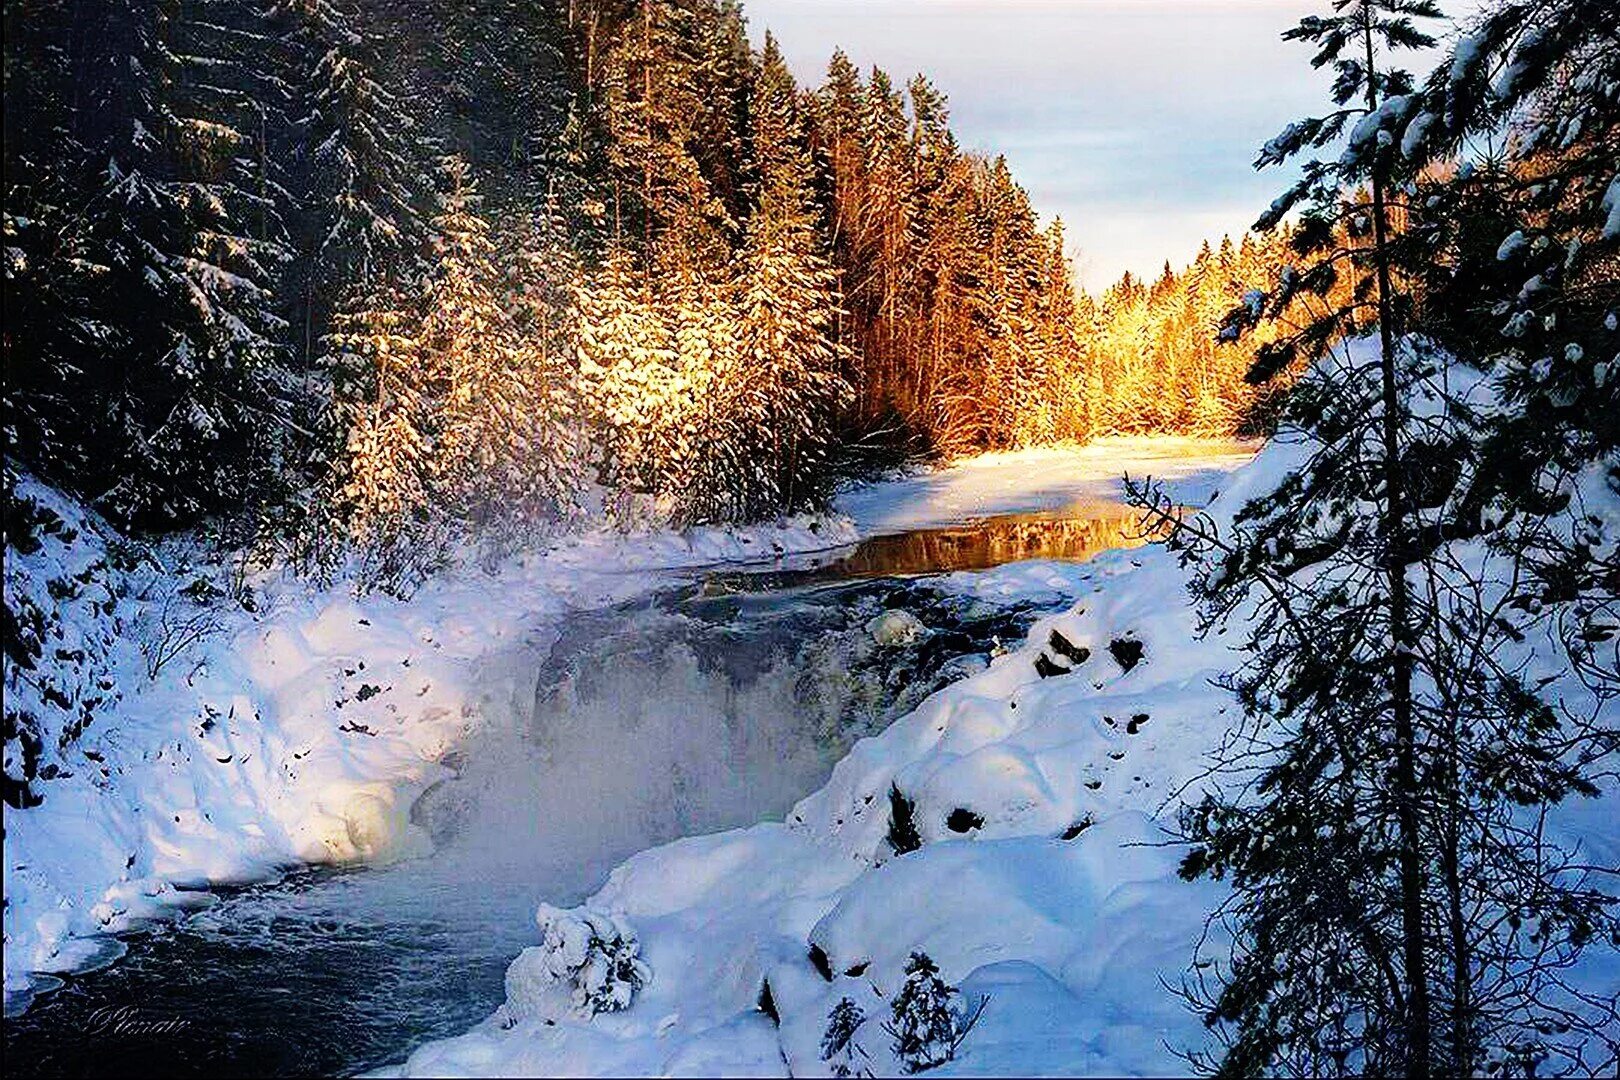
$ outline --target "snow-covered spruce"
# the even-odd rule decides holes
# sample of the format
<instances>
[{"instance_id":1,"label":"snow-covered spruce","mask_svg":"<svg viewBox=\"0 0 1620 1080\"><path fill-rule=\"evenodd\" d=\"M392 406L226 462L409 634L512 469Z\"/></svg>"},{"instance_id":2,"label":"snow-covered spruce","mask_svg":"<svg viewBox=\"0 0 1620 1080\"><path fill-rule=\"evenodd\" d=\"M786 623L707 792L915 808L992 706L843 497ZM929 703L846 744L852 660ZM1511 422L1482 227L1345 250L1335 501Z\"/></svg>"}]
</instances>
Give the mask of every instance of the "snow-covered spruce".
<instances>
[{"instance_id":1,"label":"snow-covered spruce","mask_svg":"<svg viewBox=\"0 0 1620 1080\"><path fill-rule=\"evenodd\" d=\"M834 1076L845 1077L865 1070L864 1062L869 1056L857 1040L858 1033L866 1018L864 1013L851 998L843 997L835 1004L828 1018L828 1023L822 1039L821 1060L828 1062Z\"/></svg>"},{"instance_id":2,"label":"snow-covered spruce","mask_svg":"<svg viewBox=\"0 0 1620 1080\"><path fill-rule=\"evenodd\" d=\"M545 905L536 914L544 944L525 949L509 967L505 979L507 998L503 1014L513 1022L534 1017L552 1020L565 1016L587 1019L599 1013L624 1010L652 977L651 969L639 958L639 944L633 930L618 916L588 908L566 911Z\"/></svg>"},{"instance_id":3,"label":"snow-covered spruce","mask_svg":"<svg viewBox=\"0 0 1620 1080\"><path fill-rule=\"evenodd\" d=\"M883 1028L892 1037L891 1050L905 1072L916 1073L935 1068L955 1058L959 1046L979 1020L989 1000L985 996L964 1010L955 1003L961 992L940 979L937 966L924 952L911 953L906 963L904 982L890 1004L891 1020Z\"/></svg>"}]
</instances>

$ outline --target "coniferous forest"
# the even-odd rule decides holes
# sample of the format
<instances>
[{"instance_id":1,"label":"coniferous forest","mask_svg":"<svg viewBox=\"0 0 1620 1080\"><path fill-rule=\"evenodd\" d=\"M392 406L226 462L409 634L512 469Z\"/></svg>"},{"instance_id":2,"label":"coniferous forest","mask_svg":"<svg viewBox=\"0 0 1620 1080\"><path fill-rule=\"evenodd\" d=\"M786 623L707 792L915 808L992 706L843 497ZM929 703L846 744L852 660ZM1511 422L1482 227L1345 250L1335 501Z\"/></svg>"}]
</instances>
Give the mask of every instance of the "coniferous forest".
<instances>
[{"instance_id":1,"label":"coniferous forest","mask_svg":"<svg viewBox=\"0 0 1620 1080\"><path fill-rule=\"evenodd\" d=\"M208 1076L227 1058L247 1073L912 1075L955 1061L968 1075L1601 1076L1620 1063L1620 3L1600 0L1308 0L1281 36L1318 79L1318 103L1254 152L1277 195L1252 224L1092 294L1075 284L1076 231L1041 215L1005 158L966 148L928 75L859 69L841 49L809 85L733 0L11 0L4 9L4 753L7 1048L49 1073L96 1013L109 964L164 1002L258 1004L267 1032L209 1022L147 1054ZM352 877L284 875L351 862Z\"/></svg>"},{"instance_id":2,"label":"coniferous forest","mask_svg":"<svg viewBox=\"0 0 1620 1080\"><path fill-rule=\"evenodd\" d=\"M158 532L226 514L249 529L272 522L314 566L355 542L385 566L419 559L458 530L493 535L569 524L587 486L601 484L604 514L623 525L751 520L817 504L840 469L863 460L1030 446L1129 432L1228 433L1260 429L1265 395L1243 384L1248 347L1216 343L1212 330L1235 297L1268 284L1281 264L1277 242L1244 237L1149 285L1126 278L1098 299L1074 293L1061 223L1044 230L1007 165L958 148L944 97L922 74L901 83L834 54L820 87L799 87L772 41L751 50L740 7L729 0L466 0L209 0L193 3L21 1L6 17L7 438L16 459L126 526Z\"/></svg>"}]
</instances>

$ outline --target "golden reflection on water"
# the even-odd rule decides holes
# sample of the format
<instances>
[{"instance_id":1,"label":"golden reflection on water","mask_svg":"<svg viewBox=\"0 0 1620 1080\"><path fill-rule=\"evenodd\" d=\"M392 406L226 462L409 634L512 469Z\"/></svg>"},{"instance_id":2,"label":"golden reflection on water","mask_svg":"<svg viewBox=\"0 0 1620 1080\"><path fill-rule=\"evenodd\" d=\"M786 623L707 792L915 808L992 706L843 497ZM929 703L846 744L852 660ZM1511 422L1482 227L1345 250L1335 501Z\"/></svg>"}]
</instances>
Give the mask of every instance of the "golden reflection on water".
<instances>
[{"instance_id":1,"label":"golden reflection on water","mask_svg":"<svg viewBox=\"0 0 1620 1080\"><path fill-rule=\"evenodd\" d=\"M1133 548L1163 536L1146 526L1141 511L1121 502L1086 500L1053 510L976 519L955 525L871 537L846 550L792 558L772 570L725 570L705 572L697 591L698 597L714 597L884 576L912 576L987 569L1007 563L1040 559L1083 562L1109 549Z\"/></svg>"},{"instance_id":2,"label":"golden reflection on water","mask_svg":"<svg viewBox=\"0 0 1620 1080\"><path fill-rule=\"evenodd\" d=\"M824 573L852 577L919 574L986 569L1006 563L1036 559L1083 561L1109 549L1137 547L1155 538L1139 510L1122 503L1087 501L1052 511L994 517L957 525L868 538L847 555L825 566Z\"/></svg>"}]
</instances>

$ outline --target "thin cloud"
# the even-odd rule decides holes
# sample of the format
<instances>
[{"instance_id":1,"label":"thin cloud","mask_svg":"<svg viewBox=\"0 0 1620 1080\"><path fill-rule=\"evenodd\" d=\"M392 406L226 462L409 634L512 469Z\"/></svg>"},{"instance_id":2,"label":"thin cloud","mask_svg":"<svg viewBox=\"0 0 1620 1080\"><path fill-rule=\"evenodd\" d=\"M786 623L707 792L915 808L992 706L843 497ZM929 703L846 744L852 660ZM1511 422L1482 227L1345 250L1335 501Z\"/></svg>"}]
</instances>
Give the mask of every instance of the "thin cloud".
<instances>
[{"instance_id":1,"label":"thin cloud","mask_svg":"<svg viewBox=\"0 0 1620 1080\"><path fill-rule=\"evenodd\" d=\"M1100 288L1125 270L1154 274L1165 260L1185 262L1205 236L1242 232L1286 180L1280 175L1256 175L1251 166L1257 147L1288 121L1322 100L1323 78L1309 69L1305 51L1279 39L1281 31L1318 6L1305 0L748 0L747 9L755 36L772 28L800 78L818 83L834 46L842 46L862 68L877 64L900 80L922 70L950 97L953 125L965 147L1005 155L1044 216L1063 216L1072 242L1082 248L1085 285Z\"/></svg>"}]
</instances>

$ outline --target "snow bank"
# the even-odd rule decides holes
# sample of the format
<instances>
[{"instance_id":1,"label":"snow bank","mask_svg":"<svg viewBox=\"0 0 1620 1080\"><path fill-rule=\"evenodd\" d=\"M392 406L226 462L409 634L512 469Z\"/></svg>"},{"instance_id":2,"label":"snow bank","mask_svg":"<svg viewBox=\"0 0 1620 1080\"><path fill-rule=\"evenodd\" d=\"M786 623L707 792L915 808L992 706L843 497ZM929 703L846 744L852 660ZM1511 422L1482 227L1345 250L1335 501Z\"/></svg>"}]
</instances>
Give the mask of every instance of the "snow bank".
<instances>
[{"instance_id":1,"label":"snow bank","mask_svg":"<svg viewBox=\"0 0 1620 1080\"><path fill-rule=\"evenodd\" d=\"M857 1038L879 1072L893 1068L882 1023L910 952L921 948L969 999L988 993L991 1002L957 1058L938 1073L1174 1073L1184 1066L1170 1049L1202 1044L1202 1028L1160 984L1179 979L1218 887L1181 883L1159 816L1224 729L1229 700L1208 682L1230 659L1220 639L1197 644L1180 571L1167 551L1113 552L1083 566L1035 563L949 577L947 588L989 599L1081 593L1075 608L1038 623L1025 643L852 750L824 788L802 801L784 822L682 841L636 855L588 903L634 926L652 978L629 1010L591 1020L532 1021L504 1009L467 1035L418 1048L398 1075L828 1074L819 1047L831 1006L848 995L868 1014ZM891 788L903 794L923 846L900 856L890 847ZM1042 656L1062 673L1043 678L1036 668Z\"/></svg>"},{"instance_id":2,"label":"snow bank","mask_svg":"<svg viewBox=\"0 0 1620 1080\"><path fill-rule=\"evenodd\" d=\"M407 818L416 795L451 771L441 762L492 709L504 708L501 673L549 646L559 614L622 600L669 581L667 570L844 546L856 538L848 520L803 518L750 529L705 529L631 537L598 533L572 538L541 554L511 560L493 573L464 569L439 575L407 602L378 595L356 598L340 590L312 593L305 583L278 573L253 580L254 613L217 596L227 572L217 567L179 572L173 550L161 566L141 559L112 529L52 490L24 478L17 493L57 520L30 554L8 551L4 575L8 610L39 613L28 623L43 647L32 667L6 656L6 709L35 716L37 731L6 730L6 774L17 775L30 755L42 803L25 809L5 808L4 976L8 1011L25 1006L32 989L52 984L49 975L104 963L122 950L112 935L180 910L213 903L206 885L265 879L299 864L389 859L421 851L426 840Z\"/></svg>"},{"instance_id":3,"label":"snow bank","mask_svg":"<svg viewBox=\"0 0 1620 1080\"><path fill-rule=\"evenodd\" d=\"M1163 480L1182 502L1201 505L1209 502L1224 477L1256 454L1258 441L1157 437L1106 438L1078 447L983 454L955 463L949 467L843 492L835 501L836 510L852 518L863 536L956 524L993 515L1057 509L1082 501L1119 501L1122 474L1151 475Z\"/></svg>"},{"instance_id":4,"label":"snow bank","mask_svg":"<svg viewBox=\"0 0 1620 1080\"><path fill-rule=\"evenodd\" d=\"M1234 637L1197 637L1182 570L1171 552L1150 548L1109 553L1083 566L1033 562L949 577L949 590L986 599L1081 597L1070 610L1037 623L1025 642L851 750L824 787L799 803L785 821L679 841L629 858L587 904L632 926L652 977L629 1009L589 1020L527 1017L506 1006L467 1034L421 1046L387 1075L830 1075L819 1054L830 1011L846 996L866 1013L854 1039L877 1075L896 1072L884 1023L910 953L925 950L969 1002L987 995L987 1008L955 1059L929 1075L1160 1075L1186 1072L1180 1051L1210 1049L1208 1033L1174 994L1224 885L1181 882L1164 827L1239 708L1212 680L1235 665ZM910 482L965 513L994 507L1002 479L1040 477L1040 454L978 462ZM1211 516L1227 523L1243 501L1272 488L1305 457L1303 444L1277 439L1227 482ZM868 529L925 521L924 497L899 482L845 497L840 505ZM1589 835L1594 856L1613 854L1613 798L1571 806L1563 826ZM1612 956L1587 966L1599 982L1618 970ZM897 853L890 831L915 837L919 845ZM1221 956L1222 942L1209 940L1204 951Z\"/></svg>"}]
</instances>

